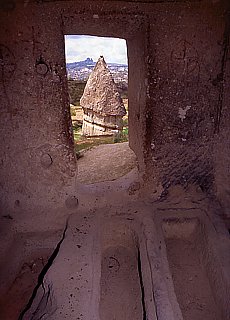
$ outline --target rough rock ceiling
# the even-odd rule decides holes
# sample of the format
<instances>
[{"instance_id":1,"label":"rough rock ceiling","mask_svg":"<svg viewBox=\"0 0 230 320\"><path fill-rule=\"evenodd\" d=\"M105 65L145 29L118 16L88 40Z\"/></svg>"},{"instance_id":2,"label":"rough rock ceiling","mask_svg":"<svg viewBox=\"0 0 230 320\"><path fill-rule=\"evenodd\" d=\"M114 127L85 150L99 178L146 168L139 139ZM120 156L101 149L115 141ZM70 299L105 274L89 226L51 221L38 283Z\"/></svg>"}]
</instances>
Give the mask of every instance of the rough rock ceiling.
<instances>
[{"instance_id":1,"label":"rough rock ceiling","mask_svg":"<svg viewBox=\"0 0 230 320\"><path fill-rule=\"evenodd\" d=\"M49 2L74 1L72 0L16 0L1 0L0 5L0 7L5 7L5 6L9 7L17 3L22 3L26 4L31 3L45 3ZM186 0L93 0L93 2L116 2L135 3L147 3L145 4L154 3L175 2L186 2ZM191 0L188 2L202 2L202 0ZM75 2L80 2L80 0L75 0ZM89 0L85 0L89 2L91 1Z\"/></svg>"}]
</instances>

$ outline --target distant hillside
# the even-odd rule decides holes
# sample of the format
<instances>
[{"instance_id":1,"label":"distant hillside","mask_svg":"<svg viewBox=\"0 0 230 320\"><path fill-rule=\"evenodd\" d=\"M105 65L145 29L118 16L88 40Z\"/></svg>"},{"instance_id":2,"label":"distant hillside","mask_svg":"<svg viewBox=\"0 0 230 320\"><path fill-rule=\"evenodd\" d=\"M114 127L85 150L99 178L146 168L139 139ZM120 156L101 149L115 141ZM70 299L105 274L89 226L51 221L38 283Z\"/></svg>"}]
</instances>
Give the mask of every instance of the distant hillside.
<instances>
[{"instance_id":1,"label":"distant hillside","mask_svg":"<svg viewBox=\"0 0 230 320\"><path fill-rule=\"evenodd\" d=\"M75 62L69 63L66 64L68 77L69 80L73 80L86 82L95 65L96 65L96 61L95 63L92 58L87 58L86 60L82 61ZM128 67L126 64L108 63L107 64L107 65L111 72L115 82L118 83L123 83L127 88L128 82Z\"/></svg>"},{"instance_id":2,"label":"distant hillside","mask_svg":"<svg viewBox=\"0 0 230 320\"><path fill-rule=\"evenodd\" d=\"M82 97L86 83L87 82L81 82L74 80L68 80L68 85L69 95L70 103L74 105L80 105L80 98Z\"/></svg>"},{"instance_id":3,"label":"distant hillside","mask_svg":"<svg viewBox=\"0 0 230 320\"><path fill-rule=\"evenodd\" d=\"M69 63L66 64L67 67L67 71L69 69L79 68L90 67L94 67L96 63L97 62L94 62L92 58L87 58L86 60L82 61L75 62ZM107 63L108 67L127 67L127 64L110 63Z\"/></svg>"},{"instance_id":4,"label":"distant hillside","mask_svg":"<svg viewBox=\"0 0 230 320\"><path fill-rule=\"evenodd\" d=\"M86 60L82 61L75 62L71 63L67 63L66 65L68 71L68 69L80 68L90 66L90 67L94 67L96 63L97 62L94 62L92 58L87 58Z\"/></svg>"}]
</instances>

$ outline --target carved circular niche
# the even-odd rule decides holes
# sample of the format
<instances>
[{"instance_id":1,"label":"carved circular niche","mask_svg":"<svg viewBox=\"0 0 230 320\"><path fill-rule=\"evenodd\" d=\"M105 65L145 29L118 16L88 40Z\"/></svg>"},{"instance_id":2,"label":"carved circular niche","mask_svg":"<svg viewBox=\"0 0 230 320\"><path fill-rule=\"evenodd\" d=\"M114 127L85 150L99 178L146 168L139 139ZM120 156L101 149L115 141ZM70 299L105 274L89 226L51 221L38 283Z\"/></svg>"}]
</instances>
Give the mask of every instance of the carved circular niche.
<instances>
[{"instance_id":1,"label":"carved circular niche","mask_svg":"<svg viewBox=\"0 0 230 320\"><path fill-rule=\"evenodd\" d=\"M46 64L38 64L36 67L36 72L41 75L46 75L48 71L48 68Z\"/></svg>"},{"instance_id":2,"label":"carved circular niche","mask_svg":"<svg viewBox=\"0 0 230 320\"><path fill-rule=\"evenodd\" d=\"M42 57L40 57L36 62L35 67L37 74L44 76L47 76L45 75L49 72L49 68L48 64L44 61Z\"/></svg>"},{"instance_id":3,"label":"carved circular niche","mask_svg":"<svg viewBox=\"0 0 230 320\"><path fill-rule=\"evenodd\" d=\"M41 163L44 168L48 168L52 165L53 161L53 160L50 154L46 153L47 154L43 154L41 157Z\"/></svg>"}]
</instances>

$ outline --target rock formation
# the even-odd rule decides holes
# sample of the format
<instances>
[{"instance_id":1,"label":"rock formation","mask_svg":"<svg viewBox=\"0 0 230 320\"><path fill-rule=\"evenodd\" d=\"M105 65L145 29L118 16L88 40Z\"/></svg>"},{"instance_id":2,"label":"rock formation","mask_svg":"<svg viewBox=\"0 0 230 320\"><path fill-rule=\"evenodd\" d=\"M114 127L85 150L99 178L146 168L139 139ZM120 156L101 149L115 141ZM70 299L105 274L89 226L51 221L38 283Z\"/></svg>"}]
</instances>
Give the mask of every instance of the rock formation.
<instances>
[{"instance_id":1,"label":"rock formation","mask_svg":"<svg viewBox=\"0 0 230 320\"><path fill-rule=\"evenodd\" d=\"M118 91L115 83L102 55L98 60L96 65L88 80L82 97L80 103L84 111L82 134L87 136L104 135L117 133L121 132L123 127L122 118L126 113L126 111L120 95Z\"/></svg>"}]
</instances>

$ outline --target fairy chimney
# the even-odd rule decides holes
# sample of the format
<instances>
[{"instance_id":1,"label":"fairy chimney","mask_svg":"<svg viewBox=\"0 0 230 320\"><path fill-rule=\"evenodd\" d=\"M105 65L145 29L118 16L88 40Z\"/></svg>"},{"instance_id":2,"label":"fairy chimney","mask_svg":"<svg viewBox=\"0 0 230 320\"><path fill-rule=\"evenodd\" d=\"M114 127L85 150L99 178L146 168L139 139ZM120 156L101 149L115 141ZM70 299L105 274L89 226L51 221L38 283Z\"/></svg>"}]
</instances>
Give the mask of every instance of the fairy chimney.
<instances>
[{"instance_id":1,"label":"fairy chimney","mask_svg":"<svg viewBox=\"0 0 230 320\"><path fill-rule=\"evenodd\" d=\"M123 123L122 118L126 113L124 105L115 83L104 59L103 56L100 56L88 80L82 97L80 103L84 111L83 121L82 134L86 136L93 136L113 134L121 132L123 127Z\"/></svg>"}]
</instances>

